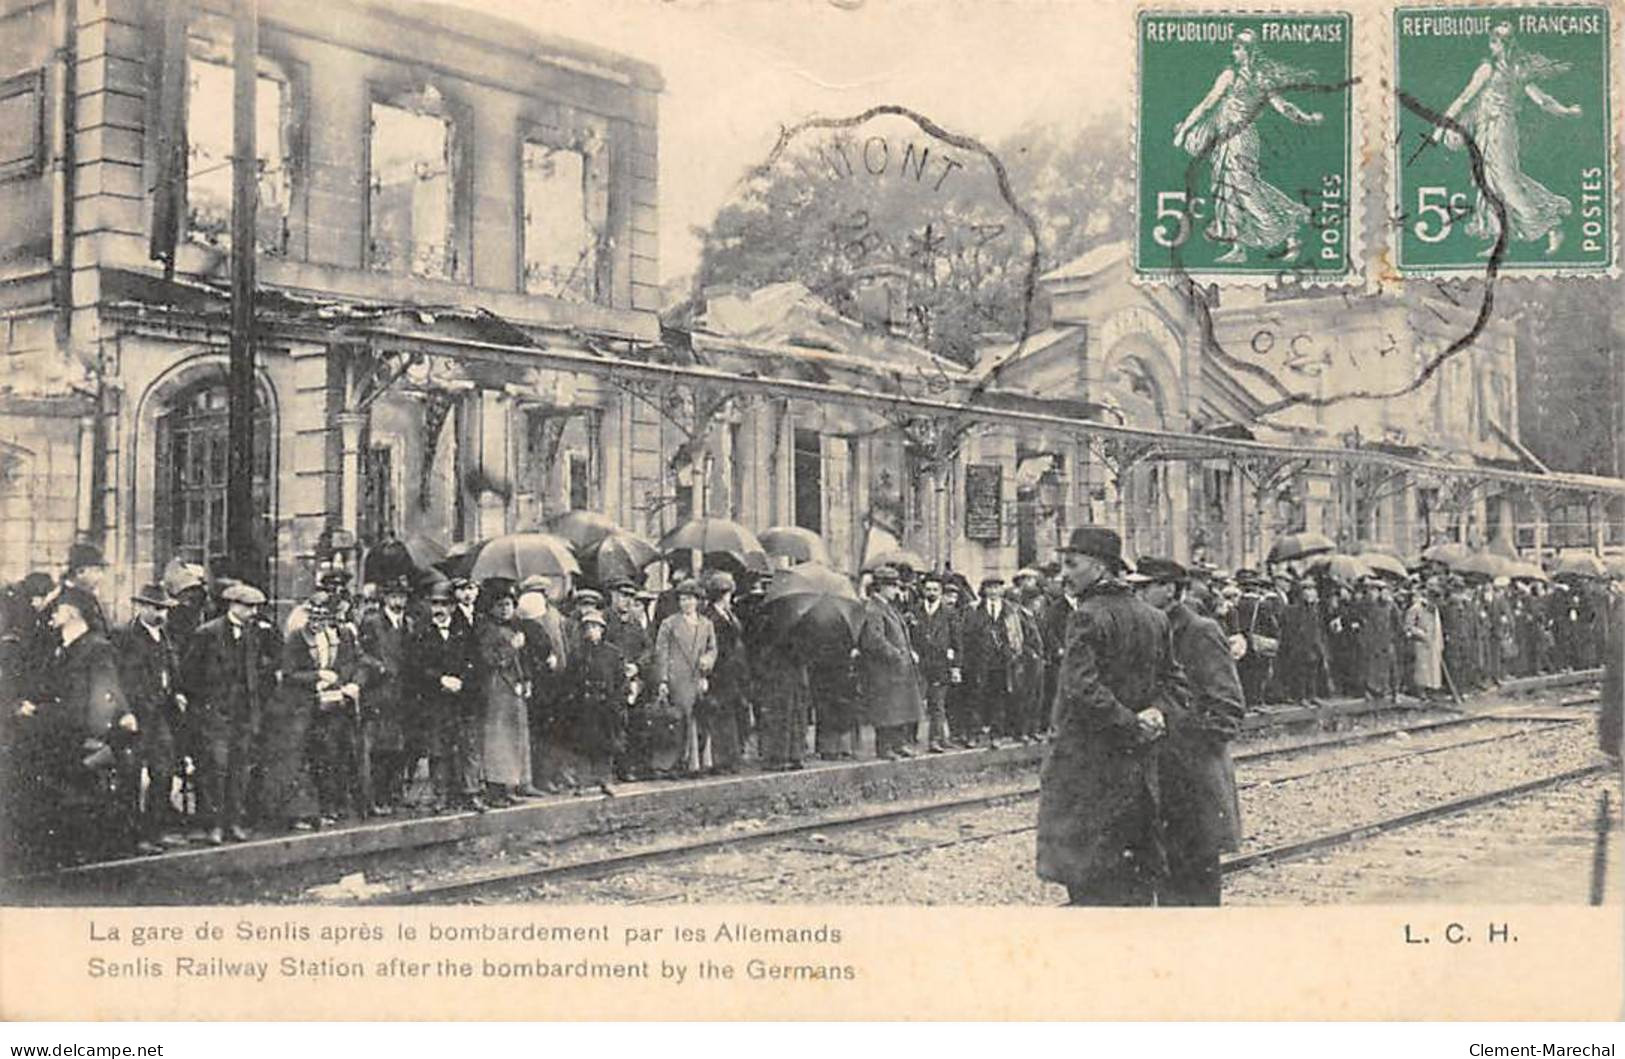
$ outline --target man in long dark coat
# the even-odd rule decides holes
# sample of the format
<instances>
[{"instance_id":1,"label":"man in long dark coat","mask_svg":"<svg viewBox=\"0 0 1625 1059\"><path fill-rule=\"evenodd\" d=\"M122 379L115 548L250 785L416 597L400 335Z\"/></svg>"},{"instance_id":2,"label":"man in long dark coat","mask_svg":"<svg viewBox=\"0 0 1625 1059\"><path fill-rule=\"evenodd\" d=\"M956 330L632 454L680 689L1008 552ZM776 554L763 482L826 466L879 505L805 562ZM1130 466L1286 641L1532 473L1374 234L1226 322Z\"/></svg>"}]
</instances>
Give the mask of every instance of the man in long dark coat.
<instances>
[{"instance_id":1,"label":"man in long dark coat","mask_svg":"<svg viewBox=\"0 0 1625 1059\"><path fill-rule=\"evenodd\" d=\"M258 608L267 601L263 593L251 585L236 583L222 591L227 613L203 624L196 630L184 667L187 675L184 687L189 700L202 760L197 763L204 809L211 819L209 842L219 845L227 835L240 842L250 837L246 827L247 801L262 707L274 690L278 647L273 631L258 619Z\"/></svg>"},{"instance_id":2,"label":"man in long dark coat","mask_svg":"<svg viewBox=\"0 0 1625 1059\"><path fill-rule=\"evenodd\" d=\"M130 851L137 839L132 792L127 787L131 770L120 765L132 755L139 724L129 709L119 681L116 652L103 633L90 629L75 597L60 594L52 604L50 622L60 643L37 690L41 701L24 700L19 711L29 730L31 773L25 795L31 803L25 811L35 830L30 844L52 862Z\"/></svg>"},{"instance_id":3,"label":"man in long dark coat","mask_svg":"<svg viewBox=\"0 0 1625 1059\"><path fill-rule=\"evenodd\" d=\"M418 725L429 734L430 772L435 791L435 810L458 808L483 812L487 807L480 796L483 786L482 758L483 712L477 683L479 663L472 630L455 620L453 591L448 583L439 582L426 593L430 619L414 632L407 660L406 683L414 699Z\"/></svg>"},{"instance_id":4,"label":"man in long dark coat","mask_svg":"<svg viewBox=\"0 0 1625 1059\"><path fill-rule=\"evenodd\" d=\"M1239 733L1245 710L1243 694L1227 638L1217 623L1196 613L1183 600L1188 574L1181 565L1170 560L1147 557L1137 562L1141 598L1168 616L1174 657L1186 679L1189 697L1187 707L1168 713L1168 736L1158 762L1160 796L1169 874L1158 894L1159 904L1217 906L1221 896L1220 854L1237 848L1241 839L1239 799L1228 742Z\"/></svg>"},{"instance_id":5,"label":"man in long dark coat","mask_svg":"<svg viewBox=\"0 0 1625 1059\"><path fill-rule=\"evenodd\" d=\"M1263 705L1274 665L1280 637L1280 618L1273 590L1268 580L1251 571L1238 571L1237 579L1243 591L1230 615L1227 634L1244 636L1247 648L1237 665L1249 708Z\"/></svg>"},{"instance_id":6,"label":"man in long dark coat","mask_svg":"<svg viewBox=\"0 0 1625 1059\"><path fill-rule=\"evenodd\" d=\"M1055 711L1056 729L1041 771L1037 869L1041 878L1067 886L1071 905L1151 905L1167 870L1160 823L1157 745L1167 731L1167 715L1185 707L1184 679L1172 655L1168 619L1135 597L1116 575L1124 570L1118 533L1102 526L1079 526L1062 552L1065 577L1081 601L1070 622Z\"/></svg>"},{"instance_id":7,"label":"man in long dark coat","mask_svg":"<svg viewBox=\"0 0 1625 1059\"><path fill-rule=\"evenodd\" d=\"M180 816L175 811L170 798L179 759L175 734L186 706L185 694L180 690L180 652L167 626L167 617L176 602L159 584L148 584L132 597L138 616L122 629L117 638L120 682L139 727L140 764L145 767L149 781L139 852L161 852L161 845L184 845Z\"/></svg>"},{"instance_id":8,"label":"man in long dark coat","mask_svg":"<svg viewBox=\"0 0 1625 1059\"><path fill-rule=\"evenodd\" d=\"M965 656L965 679L971 683L972 691L966 704L973 714L965 718L965 735L973 744L984 732L990 744L1012 733L1020 710L1016 699L1018 668L1026 644L1021 631L1027 627L1017 605L1006 598L1002 578L988 577L982 581L980 602L964 614L962 637Z\"/></svg>"},{"instance_id":9,"label":"man in long dark coat","mask_svg":"<svg viewBox=\"0 0 1625 1059\"><path fill-rule=\"evenodd\" d=\"M921 600L909 613L908 618L913 645L920 655L920 671L925 683L928 750L932 753L945 752L950 734L946 709L947 696L951 687L958 682L955 677L962 674L962 652L959 616L943 599L943 584L940 574L928 573L921 578Z\"/></svg>"},{"instance_id":10,"label":"man in long dark coat","mask_svg":"<svg viewBox=\"0 0 1625 1059\"><path fill-rule=\"evenodd\" d=\"M371 775L364 778L373 803L363 808L379 815L388 815L403 802L408 757L415 766L421 738L410 723L407 694L404 682L408 645L414 630L412 621L406 610L410 590L403 580L382 586L383 606L363 616L359 628L359 646L367 677L361 698L362 736L367 744ZM412 736L412 752L407 752L408 735Z\"/></svg>"},{"instance_id":11,"label":"man in long dark coat","mask_svg":"<svg viewBox=\"0 0 1625 1059\"><path fill-rule=\"evenodd\" d=\"M894 604L901 588L896 570L883 566L874 572L871 593L865 604L865 615L859 638L861 684L869 722L875 727L876 757L910 757L915 754L910 746L924 712L917 661L906 623Z\"/></svg>"},{"instance_id":12,"label":"man in long dark coat","mask_svg":"<svg viewBox=\"0 0 1625 1059\"><path fill-rule=\"evenodd\" d=\"M1312 580L1306 580L1297 586L1295 598L1288 604L1281 621L1281 638L1277 663L1282 691L1288 701L1301 704L1311 700L1318 700L1329 693L1330 654L1325 629L1322 623L1318 588Z\"/></svg>"}]
</instances>

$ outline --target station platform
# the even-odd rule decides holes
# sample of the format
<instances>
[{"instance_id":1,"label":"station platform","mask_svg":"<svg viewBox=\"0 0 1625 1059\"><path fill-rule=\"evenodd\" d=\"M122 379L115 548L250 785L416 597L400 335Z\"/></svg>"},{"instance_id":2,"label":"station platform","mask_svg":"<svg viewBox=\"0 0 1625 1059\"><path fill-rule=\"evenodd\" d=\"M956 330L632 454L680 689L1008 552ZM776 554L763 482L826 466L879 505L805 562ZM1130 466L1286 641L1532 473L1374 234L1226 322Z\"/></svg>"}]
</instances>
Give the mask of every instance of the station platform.
<instances>
[{"instance_id":1,"label":"station platform","mask_svg":"<svg viewBox=\"0 0 1625 1059\"><path fill-rule=\"evenodd\" d=\"M859 760L809 761L803 770L615 784L616 795L549 796L482 813L466 811L440 814L412 811L318 831L258 835L248 842L187 848L165 854L101 862L5 881L4 892L21 900L92 896L136 885L144 892L184 891L201 876L250 875L313 862L338 861L518 833L546 841L563 841L584 836L711 825L752 817L920 797L967 787L1034 779L1045 748L1039 743L928 754L900 761L863 759L872 753L872 730L865 729ZM1390 711L1449 708L1449 702L1372 703L1363 699L1342 699L1307 707L1262 709L1248 715L1246 730L1259 732ZM1508 700L1523 694L1600 679L1600 670L1506 682L1498 691L1465 700L1465 712L1508 708Z\"/></svg>"}]
</instances>

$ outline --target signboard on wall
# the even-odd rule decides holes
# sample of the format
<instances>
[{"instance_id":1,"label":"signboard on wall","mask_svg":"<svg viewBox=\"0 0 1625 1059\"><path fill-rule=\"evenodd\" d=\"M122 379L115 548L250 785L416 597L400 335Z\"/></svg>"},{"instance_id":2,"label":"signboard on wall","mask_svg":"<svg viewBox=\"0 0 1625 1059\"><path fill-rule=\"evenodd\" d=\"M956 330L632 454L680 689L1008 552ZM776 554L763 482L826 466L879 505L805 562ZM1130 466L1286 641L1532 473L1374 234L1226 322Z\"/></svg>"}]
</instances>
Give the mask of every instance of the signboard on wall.
<instances>
[{"instance_id":1,"label":"signboard on wall","mask_svg":"<svg viewBox=\"0 0 1625 1059\"><path fill-rule=\"evenodd\" d=\"M968 539L998 543L1002 537L1002 467L997 464L970 464L965 468L965 535Z\"/></svg>"}]
</instances>

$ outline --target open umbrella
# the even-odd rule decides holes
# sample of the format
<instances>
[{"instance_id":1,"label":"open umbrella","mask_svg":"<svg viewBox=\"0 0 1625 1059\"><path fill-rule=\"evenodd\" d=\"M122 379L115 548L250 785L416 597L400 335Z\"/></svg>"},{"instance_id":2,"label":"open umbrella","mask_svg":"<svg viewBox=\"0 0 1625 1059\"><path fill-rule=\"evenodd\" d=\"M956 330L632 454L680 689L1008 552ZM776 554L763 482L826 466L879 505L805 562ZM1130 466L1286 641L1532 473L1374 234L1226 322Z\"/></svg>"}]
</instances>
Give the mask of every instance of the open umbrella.
<instances>
[{"instance_id":1,"label":"open umbrella","mask_svg":"<svg viewBox=\"0 0 1625 1059\"><path fill-rule=\"evenodd\" d=\"M1454 569L1474 553L1465 545L1457 542L1447 542L1427 548L1423 551L1421 556L1424 561L1436 563Z\"/></svg>"},{"instance_id":2,"label":"open umbrella","mask_svg":"<svg viewBox=\"0 0 1625 1059\"><path fill-rule=\"evenodd\" d=\"M775 526L758 534L761 545L769 557L785 559L792 565L808 562L817 562L829 566L831 562L827 546L818 534L806 528L794 526Z\"/></svg>"},{"instance_id":3,"label":"open umbrella","mask_svg":"<svg viewBox=\"0 0 1625 1059\"><path fill-rule=\"evenodd\" d=\"M1530 561L1524 560L1513 563L1507 576L1516 580L1550 582L1551 578L1541 567Z\"/></svg>"},{"instance_id":4,"label":"open umbrella","mask_svg":"<svg viewBox=\"0 0 1625 1059\"><path fill-rule=\"evenodd\" d=\"M658 545L660 553L670 556L685 553L700 552L708 566L765 572L772 569L762 545L750 530L733 521L719 518L702 517L691 519L662 537ZM756 553L760 558L750 559L750 553Z\"/></svg>"},{"instance_id":5,"label":"open umbrella","mask_svg":"<svg viewBox=\"0 0 1625 1059\"><path fill-rule=\"evenodd\" d=\"M644 568L660 557L655 546L642 537L626 531L618 531L601 538L586 548L582 554L583 568L597 585L604 586L615 580L627 579L640 583Z\"/></svg>"},{"instance_id":6,"label":"open umbrella","mask_svg":"<svg viewBox=\"0 0 1625 1059\"><path fill-rule=\"evenodd\" d=\"M534 575L558 578L579 575L580 567L567 542L562 538L548 533L519 533L500 536L454 549L437 565L450 576L464 576L476 581L492 577L503 577L518 581Z\"/></svg>"},{"instance_id":7,"label":"open umbrella","mask_svg":"<svg viewBox=\"0 0 1625 1059\"><path fill-rule=\"evenodd\" d=\"M1510 577L1514 562L1487 550L1475 552L1453 565L1453 569L1458 573L1493 579L1499 577Z\"/></svg>"},{"instance_id":8,"label":"open umbrella","mask_svg":"<svg viewBox=\"0 0 1625 1059\"><path fill-rule=\"evenodd\" d=\"M1396 580L1405 580L1408 576L1408 571L1404 562L1394 555L1379 551L1360 552L1357 558L1367 566L1374 574Z\"/></svg>"},{"instance_id":9,"label":"open umbrella","mask_svg":"<svg viewBox=\"0 0 1625 1059\"><path fill-rule=\"evenodd\" d=\"M1554 576L1607 577L1607 572L1601 560L1593 554L1581 552L1566 554L1559 558L1553 570Z\"/></svg>"},{"instance_id":10,"label":"open umbrella","mask_svg":"<svg viewBox=\"0 0 1625 1059\"><path fill-rule=\"evenodd\" d=\"M1335 551L1335 546L1331 540L1318 533L1304 531L1285 535L1277 539L1271 547L1266 561L1272 563L1289 561Z\"/></svg>"},{"instance_id":11,"label":"open umbrella","mask_svg":"<svg viewBox=\"0 0 1625 1059\"><path fill-rule=\"evenodd\" d=\"M550 518L544 524L545 531L566 539L579 555L604 538L621 530L609 517L599 512L583 510L572 510Z\"/></svg>"},{"instance_id":12,"label":"open umbrella","mask_svg":"<svg viewBox=\"0 0 1625 1059\"><path fill-rule=\"evenodd\" d=\"M414 561L405 543L397 539L389 539L370 549L363 564L363 582L382 584L402 579L415 583L421 578L421 568Z\"/></svg>"},{"instance_id":13,"label":"open umbrella","mask_svg":"<svg viewBox=\"0 0 1625 1059\"><path fill-rule=\"evenodd\" d=\"M865 572L884 566L891 566L917 573L929 570L930 566L916 553L907 549L898 548L880 552L868 559L863 565Z\"/></svg>"},{"instance_id":14,"label":"open umbrella","mask_svg":"<svg viewBox=\"0 0 1625 1059\"><path fill-rule=\"evenodd\" d=\"M1309 565L1309 569L1318 571L1324 576L1346 583L1351 583L1372 575L1373 571L1361 557L1339 554L1321 554L1316 556Z\"/></svg>"},{"instance_id":15,"label":"open umbrella","mask_svg":"<svg viewBox=\"0 0 1625 1059\"><path fill-rule=\"evenodd\" d=\"M849 580L843 575L819 563L807 563L777 573L760 606L762 615L772 633L784 642L804 642L818 646L848 648L856 644L863 622L863 604Z\"/></svg>"}]
</instances>

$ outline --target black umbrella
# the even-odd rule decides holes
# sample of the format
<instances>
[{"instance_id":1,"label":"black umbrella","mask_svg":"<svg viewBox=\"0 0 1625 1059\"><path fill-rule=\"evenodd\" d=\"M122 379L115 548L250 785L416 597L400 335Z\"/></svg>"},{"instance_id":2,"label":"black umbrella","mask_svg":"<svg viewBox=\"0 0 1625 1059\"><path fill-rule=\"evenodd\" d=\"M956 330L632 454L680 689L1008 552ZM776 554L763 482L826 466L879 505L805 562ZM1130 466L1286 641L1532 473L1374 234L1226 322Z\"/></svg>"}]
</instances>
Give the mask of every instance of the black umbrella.
<instances>
[{"instance_id":1,"label":"black umbrella","mask_svg":"<svg viewBox=\"0 0 1625 1059\"><path fill-rule=\"evenodd\" d=\"M668 533L659 541L659 551L668 556L684 557L694 552L700 552L707 565L723 568L734 567L741 571L767 572L772 569L762 545L750 530L730 520L706 517L692 519Z\"/></svg>"},{"instance_id":2,"label":"black umbrella","mask_svg":"<svg viewBox=\"0 0 1625 1059\"><path fill-rule=\"evenodd\" d=\"M847 577L820 564L807 563L776 574L760 606L762 616L774 636L786 643L802 642L817 646L831 646L848 649L857 643L864 619L864 605Z\"/></svg>"},{"instance_id":3,"label":"black umbrella","mask_svg":"<svg viewBox=\"0 0 1625 1059\"><path fill-rule=\"evenodd\" d=\"M602 538L582 552L582 563L596 585L604 586L616 580L627 579L641 583L644 568L659 558L659 553L654 546L641 536L624 531L618 531Z\"/></svg>"}]
</instances>

